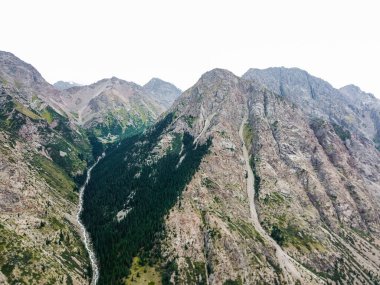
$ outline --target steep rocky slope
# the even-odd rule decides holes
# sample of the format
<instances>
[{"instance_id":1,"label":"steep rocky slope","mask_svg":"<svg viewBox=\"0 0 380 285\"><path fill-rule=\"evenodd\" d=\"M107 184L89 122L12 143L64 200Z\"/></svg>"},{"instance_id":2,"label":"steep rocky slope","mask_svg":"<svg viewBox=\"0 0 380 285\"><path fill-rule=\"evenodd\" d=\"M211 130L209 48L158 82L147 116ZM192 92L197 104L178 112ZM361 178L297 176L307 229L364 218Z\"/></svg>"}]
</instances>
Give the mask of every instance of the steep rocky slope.
<instances>
[{"instance_id":1,"label":"steep rocky slope","mask_svg":"<svg viewBox=\"0 0 380 285\"><path fill-rule=\"evenodd\" d=\"M258 283L281 284L355 284L375 284L379 282L380 258L379 238L380 174L380 155L373 142L365 136L373 134L355 122L360 119L356 115L353 121L345 122L343 114L354 115L344 104L339 114L328 114L329 108L318 95L313 99L305 98L309 91L295 83L289 84L287 96L276 93L256 78L242 79L225 70L216 69L206 73L193 87L183 93L167 113L150 131L126 141L113 151L95 168L85 209L84 217L94 240L102 241L95 245L100 256L101 284L116 284L133 280L153 280L152 271L160 275L162 284L254 284ZM108 265L116 260L124 262L127 267L115 268ZM339 97L345 96L334 89L328 89ZM132 261L132 257L142 260L138 265ZM187 167L192 160L195 164L190 171ZM153 223L149 216L152 212L156 215ZM111 245L105 246L106 240L112 240ZM319 82L322 89L330 88ZM156 225L147 228L145 223ZM143 240L138 233L145 233ZM90 220L95 214L99 218Z\"/></svg>"},{"instance_id":2,"label":"steep rocky slope","mask_svg":"<svg viewBox=\"0 0 380 285\"><path fill-rule=\"evenodd\" d=\"M52 159L69 173L73 177L82 173L86 167L86 160L90 160L91 147L86 135L82 129L72 122L65 112L61 109L62 102L60 98L60 93L44 80L40 74L30 65L22 61L10 53L4 52L0 52L0 114L1 118L0 125L1 130L7 132L16 139L20 138L28 142L35 150Z\"/></svg>"},{"instance_id":3,"label":"steep rocky slope","mask_svg":"<svg viewBox=\"0 0 380 285\"><path fill-rule=\"evenodd\" d=\"M0 268L5 280L0 280L0 284L87 284L91 275L87 253L82 244L75 218L77 209L78 197L75 184L65 171L50 159L36 151L26 140L15 140L6 132L0 131Z\"/></svg>"},{"instance_id":4,"label":"steep rocky slope","mask_svg":"<svg viewBox=\"0 0 380 285\"><path fill-rule=\"evenodd\" d=\"M74 182L84 171L92 159L91 146L82 129L73 124L59 107L60 102L57 91L44 80L34 68L9 53L0 52L0 221L0 266L2 282L12 284L86 284L90 275L88 255L82 244L75 218L78 200L77 186Z\"/></svg>"}]
</instances>

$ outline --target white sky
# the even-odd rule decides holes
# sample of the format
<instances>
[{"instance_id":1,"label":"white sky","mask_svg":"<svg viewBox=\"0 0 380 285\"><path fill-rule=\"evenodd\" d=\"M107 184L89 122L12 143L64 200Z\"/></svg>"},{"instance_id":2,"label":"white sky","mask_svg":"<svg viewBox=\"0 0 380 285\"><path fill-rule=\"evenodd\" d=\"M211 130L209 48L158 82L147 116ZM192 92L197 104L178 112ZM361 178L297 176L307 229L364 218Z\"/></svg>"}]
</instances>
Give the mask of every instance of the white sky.
<instances>
[{"instance_id":1,"label":"white sky","mask_svg":"<svg viewBox=\"0 0 380 285\"><path fill-rule=\"evenodd\" d=\"M141 84L145 83L152 77L158 77L171 82L183 89L190 87L206 71L216 67L226 68L241 76L249 67L263 68L274 66L299 67L339 87L352 83L380 97L379 69L380 65L380 2L375 0L346 1L334 0L270 0L250 1L236 0L232 1L192 0L150 0L111 0L105 1L67 0L63 1L51 0L0 0L0 50L9 51L36 67L49 82L53 83L58 80L74 81L87 84L108 77L115 76Z\"/></svg>"}]
</instances>

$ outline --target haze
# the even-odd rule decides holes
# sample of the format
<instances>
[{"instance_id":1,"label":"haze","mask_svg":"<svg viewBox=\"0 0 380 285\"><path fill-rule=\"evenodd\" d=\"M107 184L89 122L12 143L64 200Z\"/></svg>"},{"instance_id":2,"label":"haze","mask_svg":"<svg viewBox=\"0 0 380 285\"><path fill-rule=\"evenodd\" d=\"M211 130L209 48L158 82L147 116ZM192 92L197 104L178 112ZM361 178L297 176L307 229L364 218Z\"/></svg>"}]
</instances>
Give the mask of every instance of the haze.
<instances>
[{"instance_id":1,"label":"haze","mask_svg":"<svg viewBox=\"0 0 380 285\"><path fill-rule=\"evenodd\" d=\"M75 81L86 85L106 77L116 76L142 85L154 76L171 82L183 89L190 87L205 71L218 67L228 69L240 76L250 67L263 68L274 66L299 67L340 87L351 83L360 86L363 90L380 96L380 85L378 77L380 39L377 1L193 1L140 1L36 1L2 0L0 23L1 27L0 50L9 51L36 67L50 83L60 80Z\"/></svg>"}]
</instances>

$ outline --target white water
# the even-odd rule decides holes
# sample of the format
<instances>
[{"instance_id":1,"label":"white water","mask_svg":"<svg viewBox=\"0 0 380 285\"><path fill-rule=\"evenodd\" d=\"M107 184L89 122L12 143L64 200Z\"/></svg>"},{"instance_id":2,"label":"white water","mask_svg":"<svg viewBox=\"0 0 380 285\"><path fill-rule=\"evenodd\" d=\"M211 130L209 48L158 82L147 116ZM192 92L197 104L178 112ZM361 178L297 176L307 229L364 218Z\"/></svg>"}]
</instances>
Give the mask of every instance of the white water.
<instances>
[{"instance_id":1,"label":"white water","mask_svg":"<svg viewBox=\"0 0 380 285\"><path fill-rule=\"evenodd\" d=\"M87 170L87 177L85 182L81 188L80 187L79 196L79 209L77 213L77 220L81 230L84 243L86 249L89 255L91 263L92 271L93 276L92 277L91 285L96 285L99 277L99 268L94 250L91 241L89 234L86 229L80 218L81 213L83 210L83 199L84 191L90 179L92 170L99 162L105 155L105 153L103 153L101 157L99 157L95 163Z\"/></svg>"}]
</instances>

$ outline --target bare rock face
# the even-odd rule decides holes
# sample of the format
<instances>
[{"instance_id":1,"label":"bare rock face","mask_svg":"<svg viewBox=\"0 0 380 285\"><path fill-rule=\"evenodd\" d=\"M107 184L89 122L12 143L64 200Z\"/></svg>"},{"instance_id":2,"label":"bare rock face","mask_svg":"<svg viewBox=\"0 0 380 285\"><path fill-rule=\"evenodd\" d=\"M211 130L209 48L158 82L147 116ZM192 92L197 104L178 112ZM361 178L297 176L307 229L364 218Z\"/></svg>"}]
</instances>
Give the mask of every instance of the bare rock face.
<instances>
[{"instance_id":1,"label":"bare rock face","mask_svg":"<svg viewBox=\"0 0 380 285\"><path fill-rule=\"evenodd\" d=\"M59 93L53 86L46 82L38 71L31 65L21 60L9 52L0 51L0 80L3 90L11 90L17 100L26 105L33 104L44 105L48 104L59 113L62 114L62 110L60 110L60 99L58 95ZM33 106L36 108L42 106Z\"/></svg>"},{"instance_id":2,"label":"bare rock face","mask_svg":"<svg viewBox=\"0 0 380 285\"><path fill-rule=\"evenodd\" d=\"M350 107L362 118L363 122L363 127L367 130L366 133L370 134L369 138L373 140L380 151L380 101L372 94L363 92L360 88L354 85L349 85L339 89L341 93L345 95L345 98Z\"/></svg>"}]
</instances>

